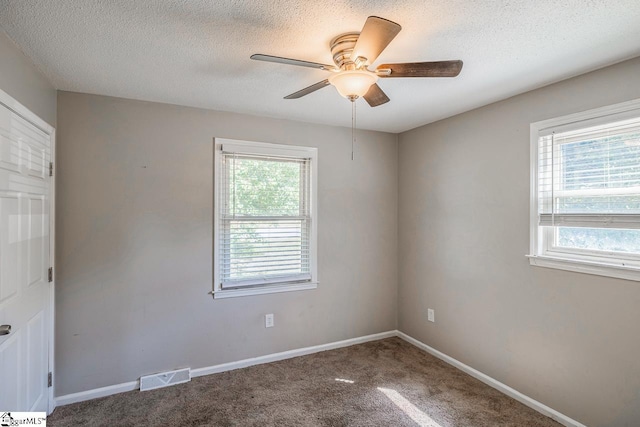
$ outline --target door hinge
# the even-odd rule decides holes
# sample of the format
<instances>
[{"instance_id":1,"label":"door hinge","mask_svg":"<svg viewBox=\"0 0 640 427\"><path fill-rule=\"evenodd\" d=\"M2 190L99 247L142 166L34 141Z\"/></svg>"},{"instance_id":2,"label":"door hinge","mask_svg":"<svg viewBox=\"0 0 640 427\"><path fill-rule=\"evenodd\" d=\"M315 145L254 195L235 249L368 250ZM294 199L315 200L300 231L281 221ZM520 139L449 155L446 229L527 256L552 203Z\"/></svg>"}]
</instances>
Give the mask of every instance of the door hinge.
<instances>
[{"instance_id":1,"label":"door hinge","mask_svg":"<svg viewBox=\"0 0 640 427\"><path fill-rule=\"evenodd\" d=\"M53 175L53 162L50 162L49 165L49 176L52 177Z\"/></svg>"},{"instance_id":2,"label":"door hinge","mask_svg":"<svg viewBox=\"0 0 640 427\"><path fill-rule=\"evenodd\" d=\"M48 375L48 387L52 387L52 372L49 372Z\"/></svg>"},{"instance_id":3,"label":"door hinge","mask_svg":"<svg viewBox=\"0 0 640 427\"><path fill-rule=\"evenodd\" d=\"M53 269L51 266L48 270L48 282L52 282L53 280Z\"/></svg>"}]
</instances>

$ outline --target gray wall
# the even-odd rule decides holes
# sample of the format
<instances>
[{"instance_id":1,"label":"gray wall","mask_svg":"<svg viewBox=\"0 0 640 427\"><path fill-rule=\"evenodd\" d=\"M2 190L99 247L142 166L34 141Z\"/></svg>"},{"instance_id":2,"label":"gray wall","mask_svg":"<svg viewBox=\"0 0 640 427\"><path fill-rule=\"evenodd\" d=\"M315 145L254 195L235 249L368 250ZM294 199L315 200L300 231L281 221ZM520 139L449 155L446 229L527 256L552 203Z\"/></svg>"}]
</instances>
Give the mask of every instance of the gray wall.
<instances>
[{"instance_id":1,"label":"gray wall","mask_svg":"<svg viewBox=\"0 0 640 427\"><path fill-rule=\"evenodd\" d=\"M525 256L529 249L529 123L640 97L640 57L623 63L562 82L401 134L399 141L399 328L404 332L540 401L565 414L591 426L637 426L640 420L640 283L530 266ZM435 308L436 323L427 322L427 308Z\"/></svg>"},{"instance_id":2,"label":"gray wall","mask_svg":"<svg viewBox=\"0 0 640 427\"><path fill-rule=\"evenodd\" d=\"M7 36L0 28L0 89L9 94L45 121L54 126L56 125L56 90L49 82Z\"/></svg>"},{"instance_id":3,"label":"gray wall","mask_svg":"<svg viewBox=\"0 0 640 427\"><path fill-rule=\"evenodd\" d=\"M360 132L356 161L350 161L351 129L318 125L59 91L58 102L56 362L56 396L131 381L145 374L186 366L196 368L396 329L397 317L397 136L388 133ZM315 290L215 300L208 294L212 287L213 136L319 147L319 288ZM264 329L265 313L275 313L275 328Z\"/></svg>"}]
</instances>

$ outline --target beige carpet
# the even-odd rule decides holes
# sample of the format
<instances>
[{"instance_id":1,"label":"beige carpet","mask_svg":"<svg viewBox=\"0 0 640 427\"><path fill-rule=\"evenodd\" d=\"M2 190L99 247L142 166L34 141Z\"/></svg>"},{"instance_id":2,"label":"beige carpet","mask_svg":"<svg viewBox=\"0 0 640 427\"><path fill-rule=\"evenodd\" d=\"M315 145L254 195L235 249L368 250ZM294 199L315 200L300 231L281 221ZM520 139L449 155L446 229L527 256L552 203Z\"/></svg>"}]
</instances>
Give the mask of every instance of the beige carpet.
<instances>
[{"instance_id":1,"label":"beige carpet","mask_svg":"<svg viewBox=\"0 0 640 427\"><path fill-rule=\"evenodd\" d=\"M559 424L432 356L397 338L378 341L194 379L189 383L147 392L135 391L57 408L47 421L50 426L262 426L424 426L432 427L491 426L559 426Z\"/></svg>"}]
</instances>

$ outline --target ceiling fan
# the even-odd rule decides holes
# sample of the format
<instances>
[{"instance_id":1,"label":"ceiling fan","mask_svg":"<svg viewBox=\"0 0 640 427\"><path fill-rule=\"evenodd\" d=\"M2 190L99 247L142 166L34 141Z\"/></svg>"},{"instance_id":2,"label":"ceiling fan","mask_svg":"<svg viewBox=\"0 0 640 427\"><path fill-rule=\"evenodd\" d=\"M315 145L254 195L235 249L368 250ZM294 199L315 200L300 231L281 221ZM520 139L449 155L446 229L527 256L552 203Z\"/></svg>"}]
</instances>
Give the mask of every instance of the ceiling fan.
<instances>
[{"instance_id":1,"label":"ceiling fan","mask_svg":"<svg viewBox=\"0 0 640 427\"><path fill-rule=\"evenodd\" d=\"M394 22L375 16L369 16L361 32L352 32L339 35L330 42L331 51L335 65L330 65L307 61L261 54L253 54L250 59L313 68L335 73L328 78L284 97L284 99L296 99L332 84L341 95L353 102L359 97L363 97L372 108L387 103L389 99L376 82L381 78L416 77L455 77L461 72L463 62L459 60L387 64L382 64L372 71L368 68L396 36L401 31L401 26Z\"/></svg>"}]
</instances>

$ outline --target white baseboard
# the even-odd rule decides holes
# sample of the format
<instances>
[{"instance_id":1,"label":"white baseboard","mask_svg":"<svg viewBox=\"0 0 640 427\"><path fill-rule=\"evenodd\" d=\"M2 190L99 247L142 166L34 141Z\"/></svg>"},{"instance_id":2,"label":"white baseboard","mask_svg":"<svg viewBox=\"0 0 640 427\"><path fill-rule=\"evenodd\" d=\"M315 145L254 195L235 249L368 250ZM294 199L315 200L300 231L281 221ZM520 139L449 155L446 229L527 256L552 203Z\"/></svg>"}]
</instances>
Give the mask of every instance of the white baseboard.
<instances>
[{"instance_id":1,"label":"white baseboard","mask_svg":"<svg viewBox=\"0 0 640 427\"><path fill-rule=\"evenodd\" d=\"M497 380L445 354L431 347L400 331L396 331L398 337L455 367L488 385L544 415L549 417L562 424L568 427L586 427L585 425L533 399Z\"/></svg>"},{"instance_id":2,"label":"white baseboard","mask_svg":"<svg viewBox=\"0 0 640 427\"><path fill-rule=\"evenodd\" d=\"M349 346L396 336L442 360L542 414L551 418L568 427L586 427L585 425L533 399L487 375L431 347L400 331L395 330L381 333L287 351L207 367L192 369L191 376L195 377L207 375L283 360L291 358ZM66 395L55 398L55 406L61 406L139 389L139 380L128 382Z\"/></svg>"},{"instance_id":3,"label":"white baseboard","mask_svg":"<svg viewBox=\"0 0 640 427\"><path fill-rule=\"evenodd\" d=\"M71 394L60 396L55 398L55 405L56 407L84 401L109 396L115 394L131 391L139 389L139 380L113 385Z\"/></svg>"},{"instance_id":4,"label":"white baseboard","mask_svg":"<svg viewBox=\"0 0 640 427\"><path fill-rule=\"evenodd\" d=\"M278 361L319 352L350 346L363 343L397 336L397 331L394 330L325 344L324 344L276 353L207 367L192 369L191 376L195 377L213 374L271 362ZM60 396L55 399L55 406L62 406L83 401L104 397L115 394L139 389L139 380L128 382L71 394Z\"/></svg>"},{"instance_id":5,"label":"white baseboard","mask_svg":"<svg viewBox=\"0 0 640 427\"><path fill-rule=\"evenodd\" d=\"M387 338L397 336L397 331L394 330L376 334L330 343L297 349L258 357L246 359L239 361L201 368L191 370L192 377L202 376L238 369L255 365L273 362L310 354L335 349Z\"/></svg>"}]
</instances>

